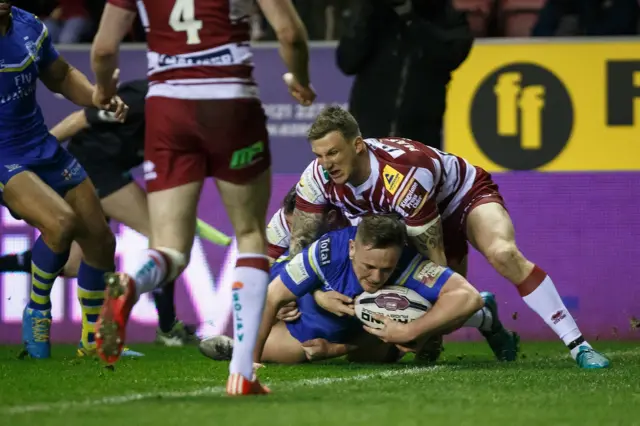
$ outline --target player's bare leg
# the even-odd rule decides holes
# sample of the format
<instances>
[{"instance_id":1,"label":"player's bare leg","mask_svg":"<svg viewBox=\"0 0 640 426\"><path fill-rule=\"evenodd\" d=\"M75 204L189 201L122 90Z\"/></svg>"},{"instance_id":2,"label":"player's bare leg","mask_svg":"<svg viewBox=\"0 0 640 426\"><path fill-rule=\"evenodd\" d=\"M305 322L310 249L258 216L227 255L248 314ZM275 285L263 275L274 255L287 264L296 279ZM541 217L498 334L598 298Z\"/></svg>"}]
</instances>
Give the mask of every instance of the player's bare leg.
<instances>
[{"instance_id":1,"label":"player's bare leg","mask_svg":"<svg viewBox=\"0 0 640 426\"><path fill-rule=\"evenodd\" d=\"M609 366L609 361L603 356L593 350L583 337L575 321L565 306L550 277L540 268L524 257L516 245L514 227L506 210L499 203L487 203L475 207L467 216L467 235L472 245L485 256L492 266L504 277L515 285L526 304L540 316L563 341L580 367L587 368L602 368Z\"/></svg>"},{"instance_id":2,"label":"player's bare leg","mask_svg":"<svg viewBox=\"0 0 640 426\"><path fill-rule=\"evenodd\" d=\"M23 323L22 338L25 343L25 354L35 358L50 358L50 345L51 309L50 294L54 282L67 260L77 221L77 217L68 203L36 175L28 170L11 177L3 189L3 198L6 205L26 222L40 230L41 234L33 246L31 282L32 286L30 299L23 314Z\"/></svg>"},{"instance_id":3,"label":"player's bare leg","mask_svg":"<svg viewBox=\"0 0 640 426\"><path fill-rule=\"evenodd\" d=\"M229 395L257 394L268 393L267 389L262 387L257 380L253 381L253 355L262 316L269 280L269 261L267 256L266 217L271 190L271 171L267 170L246 184L237 184L220 180L216 182L227 213L232 223L236 237L238 250L238 258L234 272L233 296L234 312L234 349L230 367L230 374L227 390Z\"/></svg>"},{"instance_id":4,"label":"player's bare leg","mask_svg":"<svg viewBox=\"0 0 640 426\"><path fill-rule=\"evenodd\" d=\"M100 310L104 302L105 284L105 275L114 270L115 238L107 223L94 187L88 178L66 194L65 199L72 208L78 218L75 235L75 240L82 251L82 259L77 271L78 283L78 297L83 314L81 348L88 354L94 353L96 346L96 324Z\"/></svg>"},{"instance_id":5,"label":"player's bare leg","mask_svg":"<svg viewBox=\"0 0 640 426\"><path fill-rule=\"evenodd\" d=\"M139 253L135 261L128 264L125 272L112 274L107 279L107 299L100 314L98 345L102 352L98 352L106 362L111 364L117 361L124 345L126 325L133 307L141 294L149 292L174 279L187 266L195 232L197 206L203 182L199 181L164 190L153 192L148 195L148 200L151 228L150 248Z\"/></svg>"}]
</instances>

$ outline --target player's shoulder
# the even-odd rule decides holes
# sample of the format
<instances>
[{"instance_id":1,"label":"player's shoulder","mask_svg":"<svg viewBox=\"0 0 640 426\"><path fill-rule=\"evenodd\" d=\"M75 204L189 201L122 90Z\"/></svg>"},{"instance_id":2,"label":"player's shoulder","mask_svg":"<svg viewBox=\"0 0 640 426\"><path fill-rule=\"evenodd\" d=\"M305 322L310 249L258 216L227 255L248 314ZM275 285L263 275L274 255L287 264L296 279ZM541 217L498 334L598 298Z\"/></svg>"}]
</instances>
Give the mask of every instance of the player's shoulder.
<instances>
[{"instance_id":1,"label":"player's shoulder","mask_svg":"<svg viewBox=\"0 0 640 426\"><path fill-rule=\"evenodd\" d=\"M353 226L332 231L325 234L317 240L310 246L310 250L318 267L323 268L336 268L340 269L344 263L349 261L348 250L349 252L349 240L355 238L357 228Z\"/></svg>"},{"instance_id":2,"label":"player's shoulder","mask_svg":"<svg viewBox=\"0 0 640 426\"><path fill-rule=\"evenodd\" d=\"M317 159L313 159L305 169L302 176L306 178L310 178L321 184L325 184L331 181L330 180L328 172L322 167Z\"/></svg>"},{"instance_id":3,"label":"player's shoulder","mask_svg":"<svg viewBox=\"0 0 640 426\"><path fill-rule=\"evenodd\" d=\"M433 164L433 160L439 158L436 150L419 142L403 138L390 138L366 139L365 141L372 150L379 162L386 164L392 164L399 168L408 170L413 167L423 167L430 168Z\"/></svg>"},{"instance_id":4,"label":"player's shoulder","mask_svg":"<svg viewBox=\"0 0 640 426\"><path fill-rule=\"evenodd\" d=\"M312 203L322 199L326 196L326 192L327 187L330 183L329 175L319 164L317 160L315 160L310 163L302 174L296 188L297 194L306 200Z\"/></svg>"},{"instance_id":5,"label":"player's shoulder","mask_svg":"<svg viewBox=\"0 0 640 426\"><path fill-rule=\"evenodd\" d=\"M20 26L27 27L40 32L46 27L41 20L35 15L22 9L16 7L12 7L11 14L14 24L18 24Z\"/></svg>"},{"instance_id":6,"label":"player's shoulder","mask_svg":"<svg viewBox=\"0 0 640 426\"><path fill-rule=\"evenodd\" d=\"M283 208L280 208L272 217L267 227L267 237L268 243L274 245L282 247L288 247L290 240L290 231L284 215Z\"/></svg>"}]
</instances>

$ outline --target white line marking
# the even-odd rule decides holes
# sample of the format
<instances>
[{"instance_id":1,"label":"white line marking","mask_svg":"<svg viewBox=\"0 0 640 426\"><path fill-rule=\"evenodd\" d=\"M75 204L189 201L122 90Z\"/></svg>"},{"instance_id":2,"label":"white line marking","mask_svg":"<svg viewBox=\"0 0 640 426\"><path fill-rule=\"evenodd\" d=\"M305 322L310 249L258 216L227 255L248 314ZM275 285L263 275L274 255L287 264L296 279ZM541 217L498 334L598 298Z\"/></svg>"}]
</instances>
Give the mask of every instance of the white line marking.
<instances>
[{"instance_id":1,"label":"white line marking","mask_svg":"<svg viewBox=\"0 0 640 426\"><path fill-rule=\"evenodd\" d=\"M95 406L124 404L136 401L159 398L168 399L175 399L208 395L222 395L226 389L223 385L214 387L208 387L187 391L144 393L107 397L78 401L43 403L0 408L0 413L10 415L38 412L58 412L78 408L83 408ZM288 389L306 386L323 386L338 383L357 382L377 378L388 378L415 375L435 370L438 366L414 367L382 371L343 377L332 377L305 379L292 382L280 382L275 384L274 389L276 390L280 387Z\"/></svg>"},{"instance_id":2,"label":"white line marking","mask_svg":"<svg viewBox=\"0 0 640 426\"><path fill-rule=\"evenodd\" d=\"M158 398L173 399L211 395L222 395L226 389L223 385L214 387L206 387L189 391L144 393L106 397L81 401L58 402L23 405L11 407L0 407L0 413L10 415L38 412L58 412L78 408L83 408L95 406L123 404L138 401ZM306 386L321 386L342 383L364 381L375 378L388 378L415 375L443 368L443 366L435 366L426 367L412 367L375 372L342 377L320 377L309 379L304 379L292 382L279 382L273 387L277 391L281 386L288 389ZM604 354L610 357L630 355L636 355L640 353L639 349L627 349L629 350L612 351ZM553 359L570 358L570 354L566 353L555 357L549 357ZM454 365L445 367L455 369Z\"/></svg>"}]
</instances>

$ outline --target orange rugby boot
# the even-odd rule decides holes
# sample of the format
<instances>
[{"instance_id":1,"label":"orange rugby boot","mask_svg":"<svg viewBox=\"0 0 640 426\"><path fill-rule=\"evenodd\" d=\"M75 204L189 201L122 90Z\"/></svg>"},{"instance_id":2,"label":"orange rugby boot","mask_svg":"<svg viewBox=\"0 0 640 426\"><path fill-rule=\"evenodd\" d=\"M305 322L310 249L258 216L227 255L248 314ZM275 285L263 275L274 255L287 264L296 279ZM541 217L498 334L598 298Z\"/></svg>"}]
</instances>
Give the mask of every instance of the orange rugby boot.
<instances>
[{"instance_id":1,"label":"orange rugby boot","mask_svg":"<svg viewBox=\"0 0 640 426\"><path fill-rule=\"evenodd\" d=\"M96 347L99 357L109 365L114 364L120 357L124 346L126 334L126 326L132 309L136 302L136 289L134 280L129 276L123 273L106 273L105 278L106 283L105 298L96 326Z\"/></svg>"},{"instance_id":2,"label":"orange rugby boot","mask_svg":"<svg viewBox=\"0 0 640 426\"><path fill-rule=\"evenodd\" d=\"M258 379L254 377L254 381L249 381L242 375L238 373L234 373L229 376L227 387L227 395L232 396L261 395L265 395L271 392L269 388L259 383Z\"/></svg>"}]
</instances>

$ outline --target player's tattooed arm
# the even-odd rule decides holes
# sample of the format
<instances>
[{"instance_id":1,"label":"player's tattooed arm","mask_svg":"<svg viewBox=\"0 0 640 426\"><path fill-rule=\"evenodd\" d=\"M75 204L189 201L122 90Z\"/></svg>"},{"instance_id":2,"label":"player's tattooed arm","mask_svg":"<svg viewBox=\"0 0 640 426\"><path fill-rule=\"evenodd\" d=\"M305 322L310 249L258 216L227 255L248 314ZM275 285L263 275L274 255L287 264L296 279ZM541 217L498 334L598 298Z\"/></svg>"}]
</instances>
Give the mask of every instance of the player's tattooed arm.
<instances>
[{"instance_id":1,"label":"player's tattooed arm","mask_svg":"<svg viewBox=\"0 0 640 426\"><path fill-rule=\"evenodd\" d=\"M445 253L443 235L442 222L440 216L423 226L416 227L408 225L407 230L410 240L421 254L428 257L433 262L443 266L447 266L447 261Z\"/></svg>"},{"instance_id":2,"label":"player's tattooed arm","mask_svg":"<svg viewBox=\"0 0 640 426\"><path fill-rule=\"evenodd\" d=\"M289 256L293 257L302 251L306 247L310 245L317 237L321 230L324 219L324 213L308 213L295 209L293 213L292 226L292 234L289 252Z\"/></svg>"}]
</instances>

